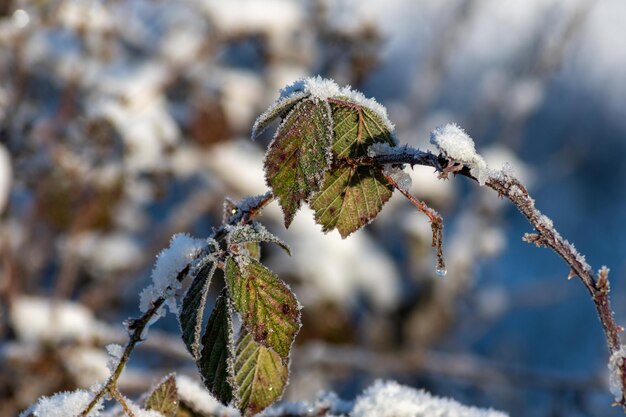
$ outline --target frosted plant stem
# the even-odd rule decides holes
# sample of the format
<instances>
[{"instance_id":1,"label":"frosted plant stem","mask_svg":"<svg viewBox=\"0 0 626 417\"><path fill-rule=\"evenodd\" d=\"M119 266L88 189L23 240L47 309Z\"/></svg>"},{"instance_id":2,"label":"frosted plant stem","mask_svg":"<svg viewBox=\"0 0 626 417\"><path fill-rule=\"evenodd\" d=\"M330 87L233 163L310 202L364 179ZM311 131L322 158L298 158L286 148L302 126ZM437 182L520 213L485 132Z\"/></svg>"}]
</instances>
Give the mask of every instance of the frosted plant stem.
<instances>
[{"instance_id":1,"label":"frosted plant stem","mask_svg":"<svg viewBox=\"0 0 626 417\"><path fill-rule=\"evenodd\" d=\"M445 271L445 261L442 248L443 226L443 220L440 214L435 210L430 207L424 202L415 197L406 190L398 185L396 181L390 176L383 174L385 178L390 184L404 195L418 210L426 215L431 223L432 235L432 247L437 249L437 271Z\"/></svg>"},{"instance_id":2,"label":"frosted plant stem","mask_svg":"<svg viewBox=\"0 0 626 417\"><path fill-rule=\"evenodd\" d=\"M109 389L109 391L111 395L121 406L124 411L127 415L129 417L135 417L133 412L131 411L122 394L121 394L116 386L114 386Z\"/></svg>"},{"instance_id":3,"label":"frosted plant stem","mask_svg":"<svg viewBox=\"0 0 626 417\"><path fill-rule=\"evenodd\" d=\"M103 397L108 393L122 406L129 417L134 417L118 390L117 383L136 345L143 340L142 335L144 331L153 318L157 315L157 311L161 308L165 301L165 297L160 297L155 300L144 314L138 318L129 320L128 328L129 332L129 340L126 345L118 364L105 384L95 395L93 399L81 413L79 417L86 417L94 408ZM222 240L226 235L226 229L225 225L236 225L250 223L274 198L271 192L255 198L246 200L246 202L253 201L251 204L236 208L226 223L214 231L212 238L218 241ZM177 275L177 281L182 281L185 277L189 270L190 264Z\"/></svg>"},{"instance_id":4,"label":"frosted plant stem","mask_svg":"<svg viewBox=\"0 0 626 417\"><path fill-rule=\"evenodd\" d=\"M528 242L547 247L551 249L561 257L571 269L570 278L577 275L590 294L603 328L608 348L611 355L620 351L621 345L620 332L624 329L615 322L613 311L610 304L609 289L608 268L602 267L596 276L581 254L569 242L565 240L553 226L551 221L544 216L535 206L534 200L529 194L525 186L516 177L504 172L498 172L487 179L485 185L497 192L500 197L505 197L510 200L527 219L534 229L536 233L526 235L523 239ZM436 155L430 152L407 147L401 152L378 155L372 157L362 158L361 163L386 164L392 163L429 166L435 168L443 177L447 171L448 161L445 157ZM618 365L621 369L622 389L621 399L616 402L626 410L626 360ZM455 169L453 173L477 180L471 173L468 167L464 166L459 169Z\"/></svg>"}]
</instances>

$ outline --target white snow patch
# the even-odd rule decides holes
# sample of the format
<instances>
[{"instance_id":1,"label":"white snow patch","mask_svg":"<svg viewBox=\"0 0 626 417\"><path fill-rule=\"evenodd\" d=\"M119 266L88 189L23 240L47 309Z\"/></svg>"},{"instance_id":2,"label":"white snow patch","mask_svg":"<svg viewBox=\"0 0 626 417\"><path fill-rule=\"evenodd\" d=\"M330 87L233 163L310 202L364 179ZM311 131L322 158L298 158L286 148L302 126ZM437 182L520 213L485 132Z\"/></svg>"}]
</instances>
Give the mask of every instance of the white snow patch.
<instances>
[{"instance_id":1,"label":"white snow patch","mask_svg":"<svg viewBox=\"0 0 626 417\"><path fill-rule=\"evenodd\" d=\"M168 306L173 314L177 314L177 308L176 301L174 297L176 290L181 289L181 284L176 278L181 271L198 256L204 246L206 246L206 242L201 239L195 239L188 235L180 233L173 236L170 242L170 246L159 254L152 273L152 284L144 289L141 293L140 298L140 310L144 312L148 311L153 301L161 297L165 297ZM165 312L161 311L161 315Z\"/></svg>"},{"instance_id":2,"label":"white snow patch","mask_svg":"<svg viewBox=\"0 0 626 417\"><path fill-rule=\"evenodd\" d=\"M451 399L436 397L423 390L418 390L404 386L392 381L385 382L378 380L357 398L350 417L475 417L506 417L507 414L497 411L465 406Z\"/></svg>"},{"instance_id":3,"label":"white snow patch","mask_svg":"<svg viewBox=\"0 0 626 417\"><path fill-rule=\"evenodd\" d=\"M609 373L609 387L611 392L614 396L616 403L622 400L624 387L622 382L623 380L623 368L626 355L626 345L621 345L619 350L618 350L611 355L608 365Z\"/></svg>"},{"instance_id":4,"label":"white snow patch","mask_svg":"<svg viewBox=\"0 0 626 417\"><path fill-rule=\"evenodd\" d=\"M240 413L232 407L227 407L223 405L216 399L202 386L187 376L179 375L176 379L178 394L181 400L195 411L204 415L218 415L222 417L239 417Z\"/></svg>"},{"instance_id":5,"label":"white snow patch","mask_svg":"<svg viewBox=\"0 0 626 417\"><path fill-rule=\"evenodd\" d=\"M141 250L139 246L128 234L119 232L110 234L90 233L85 233L77 237L73 245L78 256L84 261L92 265L99 271L118 271L127 269L137 264L141 257Z\"/></svg>"},{"instance_id":6,"label":"white snow patch","mask_svg":"<svg viewBox=\"0 0 626 417\"><path fill-rule=\"evenodd\" d=\"M77 417L86 407L90 403L94 397L94 393L84 390L77 390L73 392L61 392L49 397L41 397L34 406L20 414L20 417L34 416L39 417ZM102 408L101 402L87 415L93 417L97 416Z\"/></svg>"},{"instance_id":7,"label":"white snow patch","mask_svg":"<svg viewBox=\"0 0 626 417\"><path fill-rule=\"evenodd\" d=\"M296 292L304 305L310 305L331 301L341 305L347 305L357 302L360 296L365 296L374 306L382 311L389 310L396 306L400 290L400 275L393 261L372 239L367 233L355 233L346 241L336 232L325 234L321 233L319 225L315 223L313 210L303 206L289 228L289 241L292 251L292 256L287 263L282 253L272 254L268 261L272 270L279 275L295 274L303 279Z\"/></svg>"},{"instance_id":8,"label":"white snow patch","mask_svg":"<svg viewBox=\"0 0 626 417\"><path fill-rule=\"evenodd\" d=\"M20 297L13 302L11 308L11 321L19 340L27 342L39 342L43 341L58 342L65 340L73 340L88 341L102 334L103 326L93 316L92 312L82 305L69 302L54 302L50 299L31 297Z\"/></svg>"},{"instance_id":9,"label":"white snow patch","mask_svg":"<svg viewBox=\"0 0 626 417\"><path fill-rule=\"evenodd\" d=\"M476 151L474 142L470 136L461 128L457 124L451 123L437 128L431 134L430 140L443 154L449 158L462 163L470 168L471 174L475 177L481 185L484 185L490 174L487 164L483 158Z\"/></svg>"}]
</instances>

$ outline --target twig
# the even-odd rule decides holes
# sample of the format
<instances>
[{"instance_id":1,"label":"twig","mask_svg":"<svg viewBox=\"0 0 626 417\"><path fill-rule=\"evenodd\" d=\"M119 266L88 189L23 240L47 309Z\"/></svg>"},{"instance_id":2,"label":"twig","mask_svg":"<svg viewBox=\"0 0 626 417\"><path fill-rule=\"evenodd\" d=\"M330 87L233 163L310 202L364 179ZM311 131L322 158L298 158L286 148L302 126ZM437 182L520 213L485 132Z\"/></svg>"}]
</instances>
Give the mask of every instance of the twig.
<instances>
[{"instance_id":1,"label":"twig","mask_svg":"<svg viewBox=\"0 0 626 417\"><path fill-rule=\"evenodd\" d=\"M431 223L432 235L432 241L431 246L437 249L437 273L441 274L445 274L445 260L443 254L442 244L443 238L443 220L440 214L425 203L415 197L406 190L398 185L396 181L390 176L383 173L384 177L390 184L404 195L417 209L428 217Z\"/></svg>"},{"instance_id":2,"label":"twig","mask_svg":"<svg viewBox=\"0 0 626 417\"><path fill-rule=\"evenodd\" d=\"M497 192L500 197L505 197L510 200L527 219L534 228L537 233L525 235L524 239L539 246L545 246L553 250L568 264L571 270L570 276L577 275L590 294L603 328L610 353L615 354L620 350L621 342L619 332L624 329L616 324L610 302L609 291L608 268L604 267L600 269L596 279L591 268L585 261L585 257L580 254L571 243L564 239L554 227L551 221L536 208L534 199L530 196L526 188L517 178L506 172L496 172L484 184ZM403 151L387 155L379 155L362 159L362 163L369 163L386 164L390 163L431 166L441 173L445 173L448 166L448 160L441 155L437 156L431 152L405 147ZM616 402L626 410L626 360L620 363L622 383L622 397ZM469 168L465 166L454 173L476 180L470 173Z\"/></svg>"},{"instance_id":3,"label":"twig","mask_svg":"<svg viewBox=\"0 0 626 417\"><path fill-rule=\"evenodd\" d=\"M116 396L118 380L128 361L132 352L138 343L144 340L142 336L145 330L165 301L165 297L159 297L143 315L135 319L128 320L129 340L127 343L122 356L117 366L105 384L96 394L93 399L81 413L79 417L86 417L90 412L107 393L110 393L123 407L124 405ZM245 200L243 205L239 206L226 222L227 225L244 224L251 222L274 198L270 191L265 194L253 199ZM220 240L224 238L226 234L226 227L223 225L214 231L212 237L216 240ZM190 268L189 264L178 275L176 279L181 282L186 276Z\"/></svg>"}]
</instances>

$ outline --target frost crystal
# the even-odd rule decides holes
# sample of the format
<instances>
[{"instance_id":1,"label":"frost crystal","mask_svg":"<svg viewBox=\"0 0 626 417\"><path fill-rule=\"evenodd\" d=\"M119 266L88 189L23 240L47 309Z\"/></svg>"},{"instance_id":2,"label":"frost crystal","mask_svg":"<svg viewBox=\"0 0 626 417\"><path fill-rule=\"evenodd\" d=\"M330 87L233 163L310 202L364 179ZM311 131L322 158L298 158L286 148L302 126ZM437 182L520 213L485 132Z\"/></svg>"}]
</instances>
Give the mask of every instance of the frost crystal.
<instances>
[{"instance_id":1,"label":"frost crystal","mask_svg":"<svg viewBox=\"0 0 626 417\"><path fill-rule=\"evenodd\" d=\"M84 390L79 390L71 392L61 392L49 397L41 397L34 406L20 414L20 417L34 416L37 417L77 417L86 407L94 397L94 393ZM99 411L102 407L101 402L87 415L93 417L99 415Z\"/></svg>"},{"instance_id":2,"label":"frost crystal","mask_svg":"<svg viewBox=\"0 0 626 417\"><path fill-rule=\"evenodd\" d=\"M124 353L124 349L121 345L117 344L110 344L105 347L109 355L109 358L107 362L107 367L112 374L117 367Z\"/></svg>"},{"instance_id":3,"label":"frost crystal","mask_svg":"<svg viewBox=\"0 0 626 417\"><path fill-rule=\"evenodd\" d=\"M621 401L623 396L623 371L624 361L626 357L626 345L621 345L620 349L614 352L611 356L608 363L609 375L609 387L617 402Z\"/></svg>"},{"instance_id":4,"label":"frost crystal","mask_svg":"<svg viewBox=\"0 0 626 417\"><path fill-rule=\"evenodd\" d=\"M334 80L316 76L298 80L281 90L281 101L292 95L306 93L321 100L325 101L331 98L344 98L354 103L372 110L381 118L387 129L390 133L394 131L394 126L389 119L386 108L374 99L365 97L361 92L354 90L349 86L339 87Z\"/></svg>"},{"instance_id":5,"label":"frost crystal","mask_svg":"<svg viewBox=\"0 0 626 417\"><path fill-rule=\"evenodd\" d=\"M484 185L491 174L484 159L476 152L474 142L468 134L456 124L447 124L434 130L431 134L430 142L435 145L444 155L453 160L462 163L470 168L471 174L476 177L480 185Z\"/></svg>"},{"instance_id":6,"label":"frost crystal","mask_svg":"<svg viewBox=\"0 0 626 417\"><path fill-rule=\"evenodd\" d=\"M176 302L174 298L175 291L181 288L181 284L177 279L178 274L197 257L206 245L206 241L199 239L195 239L185 234L176 234L171 239L169 248L165 249L157 256L157 260L152 271L152 284L144 289L140 296L140 310L144 312L148 311L153 301L161 297L165 297L171 312L177 314L178 312ZM165 312L161 311L161 315Z\"/></svg>"},{"instance_id":7,"label":"frost crystal","mask_svg":"<svg viewBox=\"0 0 626 417\"><path fill-rule=\"evenodd\" d=\"M378 380L356 399L356 401L350 417L481 417L508 417L505 413L496 411L476 408L463 405L451 399L435 397L422 390L416 390L391 381L385 382Z\"/></svg>"}]
</instances>

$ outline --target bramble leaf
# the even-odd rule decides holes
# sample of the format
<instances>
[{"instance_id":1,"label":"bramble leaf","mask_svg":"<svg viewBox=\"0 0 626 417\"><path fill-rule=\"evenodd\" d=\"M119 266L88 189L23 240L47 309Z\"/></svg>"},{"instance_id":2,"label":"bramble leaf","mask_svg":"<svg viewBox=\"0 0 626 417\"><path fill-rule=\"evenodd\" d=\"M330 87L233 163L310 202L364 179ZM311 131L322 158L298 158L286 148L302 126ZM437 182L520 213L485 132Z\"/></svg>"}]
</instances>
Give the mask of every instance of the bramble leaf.
<instances>
[{"instance_id":1,"label":"bramble leaf","mask_svg":"<svg viewBox=\"0 0 626 417\"><path fill-rule=\"evenodd\" d=\"M256 138L269 126L271 122L279 117L284 117L301 101L309 96L309 93L300 92L296 92L286 97L280 98L262 114L257 119L254 124L252 131L252 139Z\"/></svg>"},{"instance_id":2,"label":"bramble leaf","mask_svg":"<svg viewBox=\"0 0 626 417\"><path fill-rule=\"evenodd\" d=\"M179 316L182 338L188 350L196 361L200 358L199 346L202 329L202 324L207 296L212 277L214 275L216 267L213 262L208 262L199 269L184 297L181 310Z\"/></svg>"},{"instance_id":3,"label":"bramble leaf","mask_svg":"<svg viewBox=\"0 0 626 417\"><path fill-rule=\"evenodd\" d=\"M177 414L179 406L179 401L175 375L171 374L157 386L148 397L145 402L145 409L157 411L165 417L175 417Z\"/></svg>"},{"instance_id":4,"label":"bramble leaf","mask_svg":"<svg viewBox=\"0 0 626 417\"><path fill-rule=\"evenodd\" d=\"M236 385L238 386L238 405L242 415L246 417L255 415L279 399L285 389L289 373L288 364L283 362L277 353L256 342L252 336L243 329L237 344L234 368Z\"/></svg>"},{"instance_id":5,"label":"bramble leaf","mask_svg":"<svg viewBox=\"0 0 626 417\"><path fill-rule=\"evenodd\" d=\"M239 244L259 242L270 242L275 243L285 250L288 254L292 255L289 246L279 238L272 234L261 224L257 222L253 222L252 224L246 224L234 227L230 232L228 236L228 240L229 244Z\"/></svg>"},{"instance_id":6,"label":"bramble leaf","mask_svg":"<svg viewBox=\"0 0 626 417\"><path fill-rule=\"evenodd\" d=\"M395 146L394 138L381 117L369 108L341 99L332 99L331 103L334 131L334 140L332 149L335 166L326 175L320 191L313 195L310 204L315 213L316 222L321 224L325 232L336 228L344 238L368 223L379 213L383 205L391 197L393 189L385 179L380 168L368 165L357 166L353 164L341 162L367 155L367 148L374 143L387 143Z\"/></svg>"},{"instance_id":7,"label":"bramble leaf","mask_svg":"<svg viewBox=\"0 0 626 417\"><path fill-rule=\"evenodd\" d=\"M277 130L275 137L268 149L265 161L265 171L267 183L278 200L283 210L286 228L290 225L296 212L303 201L307 200L312 193L318 190L324 174L330 164L330 149L332 138L332 123L330 107L326 101L315 99L305 99L298 103L289 113Z\"/></svg>"},{"instance_id":8,"label":"bramble leaf","mask_svg":"<svg viewBox=\"0 0 626 417\"><path fill-rule=\"evenodd\" d=\"M242 256L231 256L226 260L225 278L234 307L241 314L244 326L251 334L256 342L274 350L283 360L287 358L296 335L300 328L300 310L296 298L287 285L262 264L254 259Z\"/></svg>"},{"instance_id":9,"label":"bramble leaf","mask_svg":"<svg viewBox=\"0 0 626 417\"><path fill-rule=\"evenodd\" d=\"M232 322L232 315L227 290L223 289L216 301L215 306L209 319L202 340L203 346L200 357L197 363L205 385L218 400L224 404L228 404L233 397L232 377L233 373L232 366L234 348Z\"/></svg>"}]
</instances>

